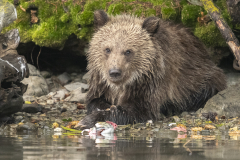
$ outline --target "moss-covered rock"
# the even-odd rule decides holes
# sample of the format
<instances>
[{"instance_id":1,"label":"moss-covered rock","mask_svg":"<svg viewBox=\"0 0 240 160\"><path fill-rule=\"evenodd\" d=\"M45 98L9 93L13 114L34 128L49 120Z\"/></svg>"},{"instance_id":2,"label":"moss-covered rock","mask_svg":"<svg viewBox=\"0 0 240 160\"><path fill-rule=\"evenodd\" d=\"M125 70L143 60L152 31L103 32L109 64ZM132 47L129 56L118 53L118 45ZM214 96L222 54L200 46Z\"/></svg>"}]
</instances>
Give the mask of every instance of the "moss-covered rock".
<instances>
[{"instance_id":1,"label":"moss-covered rock","mask_svg":"<svg viewBox=\"0 0 240 160\"><path fill-rule=\"evenodd\" d=\"M197 20L201 16L201 12L207 13L201 6L196 6L189 3L185 0L178 1L172 0L117 0L113 1L109 0L84 0L80 1L74 0L36 0L32 1L26 0L20 0L18 6L16 7L18 14L18 19L10 26L5 29L5 32L13 28L18 28L21 36L21 42L25 43L31 41L35 42L37 45L42 46L58 48L62 47L67 39L71 34L75 34L79 38L88 41L90 40L93 32L93 11L100 9L105 10L108 14L115 15L125 13L141 17L157 16L166 20L173 20L177 23L182 23L193 30L195 35L201 39L207 46L224 46L226 45L220 33L213 22L201 26ZM222 13L223 16L231 27L231 18L227 10L226 0L220 0L215 2ZM32 9L37 10L38 23L31 23L31 15L30 10ZM13 0L7 0L12 3L13 3Z\"/></svg>"}]
</instances>

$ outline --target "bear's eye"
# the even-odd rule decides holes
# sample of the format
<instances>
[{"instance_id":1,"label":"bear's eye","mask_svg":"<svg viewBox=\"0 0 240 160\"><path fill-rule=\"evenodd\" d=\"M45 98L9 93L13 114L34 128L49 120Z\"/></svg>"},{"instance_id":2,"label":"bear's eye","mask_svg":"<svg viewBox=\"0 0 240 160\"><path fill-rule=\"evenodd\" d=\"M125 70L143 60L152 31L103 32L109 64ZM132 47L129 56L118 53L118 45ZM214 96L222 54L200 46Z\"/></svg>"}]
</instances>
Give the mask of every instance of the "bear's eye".
<instances>
[{"instance_id":1,"label":"bear's eye","mask_svg":"<svg viewBox=\"0 0 240 160\"><path fill-rule=\"evenodd\" d=\"M107 54L108 54L112 51L108 48L105 49L107 50L105 50Z\"/></svg>"},{"instance_id":2,"label":"bear's eye","mask_svg":"<svg viewBox=\"0 0 240 160\"><path fill-rule=\"evenodd\" d=\"M128 50L123 54L126 55L130 55L132 53L130 52L132 51Z\"/></svg>"}]
</instances>

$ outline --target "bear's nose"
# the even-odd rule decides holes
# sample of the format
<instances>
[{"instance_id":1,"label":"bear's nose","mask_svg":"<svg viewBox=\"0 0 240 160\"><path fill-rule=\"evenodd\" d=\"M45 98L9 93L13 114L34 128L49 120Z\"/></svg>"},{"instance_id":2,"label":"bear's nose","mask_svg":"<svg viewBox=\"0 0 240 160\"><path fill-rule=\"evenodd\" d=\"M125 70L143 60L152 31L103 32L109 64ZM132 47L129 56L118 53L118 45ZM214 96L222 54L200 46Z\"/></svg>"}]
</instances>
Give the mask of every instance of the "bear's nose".
<instances>
[{"instance_id":1,"label":"bear's nose","mask_svg":"<svg viewBox=\"0 0 240 160\"><path fill-rule=\"evenodd\" d=\"M110 69L109 72L110 77L115 78L117 78L121 76L121 70L119 69Z\"/></svg>"}]
</instances>

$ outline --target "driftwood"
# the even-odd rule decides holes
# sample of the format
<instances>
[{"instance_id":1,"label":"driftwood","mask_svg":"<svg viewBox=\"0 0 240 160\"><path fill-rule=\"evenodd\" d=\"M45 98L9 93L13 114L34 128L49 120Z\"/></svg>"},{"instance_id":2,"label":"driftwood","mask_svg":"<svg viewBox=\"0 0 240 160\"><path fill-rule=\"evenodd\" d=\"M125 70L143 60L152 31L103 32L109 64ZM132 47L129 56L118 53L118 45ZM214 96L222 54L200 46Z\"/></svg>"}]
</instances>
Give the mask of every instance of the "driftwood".
<instances>
[{"instance_id":1,"label":"driftwood","mask_svg":"<svg viewBox=\"0 0 240 160\"><path fill-rule=\"evenodd\" d=\"M212 1L213 0L201 0L202 4L203 4L206 11L207 11L211 18L216 24L222 35L226 41L226 42L231 49L236 59L236 61L233 65L235 69L240 70L240 48L238 39L236 37L229 26L227 24L223 17L222 17L220 12L218 8L216 7Z\"/></svg>"},{"instance_id":2,"label":"driftwood","mask_svg":"<svg viewBox=\"0 0 240 160\"><path fill-rule=\"evenodd\" d=\"M24 56L22 56L18 55L16 49L18 45L20 40L19 33L17 29L14 29L1 36L0 34L0 90L0 117L3 116L12 114L21 110L23 104L23 100L22 96L25 91L26 91L27 87L27 85L22 84L20 81L29 76L29 72L26 60L25 60Z\"/></svg>"}]
</instances>

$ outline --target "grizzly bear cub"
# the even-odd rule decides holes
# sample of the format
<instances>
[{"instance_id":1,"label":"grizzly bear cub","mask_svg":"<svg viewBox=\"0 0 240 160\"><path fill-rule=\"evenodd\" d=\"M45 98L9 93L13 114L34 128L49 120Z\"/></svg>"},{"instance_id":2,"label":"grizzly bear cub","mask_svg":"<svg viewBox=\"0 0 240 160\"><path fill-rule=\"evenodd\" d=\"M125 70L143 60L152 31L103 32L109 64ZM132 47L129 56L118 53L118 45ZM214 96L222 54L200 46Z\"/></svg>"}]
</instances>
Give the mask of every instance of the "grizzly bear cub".
<instances>
[{"instance_id":1,"label":"grizzly bear cub","mask_svg":"<svg viewBox=\"0 0 240 160\"><path fill-rule=\"evenodd\" d=\"M204 45L189 30L178 24L174 24L155 17L151 17L143 19L128 15L109 16L103 11L98 10L94 14L94 23L96 31L90 43L89 52L87 56L88 60L88 68L90 76L89 82L90 86L86 99L88 115L78 124L83 127L92 127L98 121L111 121L121 125L131 123L145 122L148 120L159 120L161 114L170 115L179 113L183 111L195 111L205 105L206 101L218 92L226 88L226 84L225 77L222 70L217 67L210 59L207 51Z\"/></svg>"}]
</instances>

